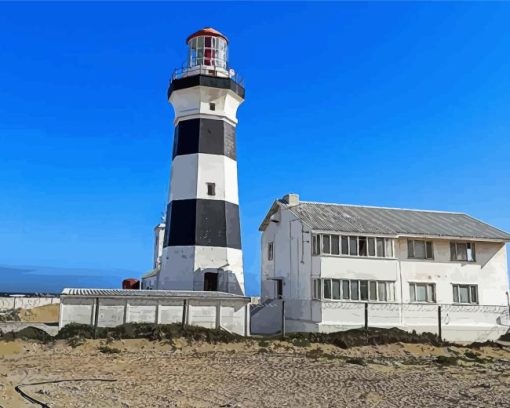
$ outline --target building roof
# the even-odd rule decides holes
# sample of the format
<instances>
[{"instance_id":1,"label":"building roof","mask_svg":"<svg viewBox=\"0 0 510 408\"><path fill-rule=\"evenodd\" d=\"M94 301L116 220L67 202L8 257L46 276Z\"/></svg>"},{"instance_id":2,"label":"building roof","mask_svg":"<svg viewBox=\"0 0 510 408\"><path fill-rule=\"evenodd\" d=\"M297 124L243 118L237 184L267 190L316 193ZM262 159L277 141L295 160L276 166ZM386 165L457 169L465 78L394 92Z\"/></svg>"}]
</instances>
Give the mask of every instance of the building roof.
<instances>
[{"instance_id":1,"label":"building roof","mask_svg":"<svg viewBox=\"0 0 510 408\"><path fill-rule=\"evenodd\" d=\"M187 37L186 42L187 43L192 39L199 36L211 36L223 38L227 43L229 42L226 36L224 35L220 32L211 27L206 27L202 29L195 32L189 36Z\"/></svg>"},{"instance_id":2,"label":"building roof","mask_svg":"<svg viewBox=\"0 0 510 408\"><path fill-rule=\"evenodd\" d=\"M92 297L157 297L189 299L207 298L220 299L250 299L243 296L225 292L205 291L186 291L164 290L141 290L135 289L131 290L127 289L105 289L83 288L64 288L61 295L71 296Z\"/></svg>"},{"instance_id":3,"label":"building roof","mask_svg":"<svg viewBox=\"0 0 510 408\"><path fill-rule=\"evenodd\" d=\"M282 200L277 200L274 204L260 227L261 231L265 230L278 206L284 206L303 221L310 229L317 231L327 231L343 233L366 234L377 234L395 236L420 236L444 238L481 239L503 241L510 241L510 234L478 220L464 213L445 212L362 206L308 202L300 201L297 205L289 206Z\"/></svg>"}]
</instances>

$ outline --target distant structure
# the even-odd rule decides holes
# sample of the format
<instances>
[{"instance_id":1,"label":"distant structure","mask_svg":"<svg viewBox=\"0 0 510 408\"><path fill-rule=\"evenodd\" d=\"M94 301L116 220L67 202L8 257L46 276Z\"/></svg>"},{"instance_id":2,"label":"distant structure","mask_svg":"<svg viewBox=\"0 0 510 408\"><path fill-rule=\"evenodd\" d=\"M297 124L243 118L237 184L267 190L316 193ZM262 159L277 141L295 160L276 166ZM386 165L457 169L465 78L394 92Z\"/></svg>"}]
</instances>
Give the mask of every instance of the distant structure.
<instances>
[{"instance_id":1,"label":"distant structure","mask_svg":"<svg viewBox=\"0 0 510 408\"><path fill-rule=\"evenodd\" d=\"M209 291L219 291L244 295L243 265L240 232L236 146L237 109L244 99L245 92L228 63L228 40L223 34L211 28L204 28L187 37L188 57L186 66L174 73L168 92L168 98L175 111L175 127L170 186L164 237L162 242L158 229L156 244L158 251L163 241L160 267L156 261L154 270L144 277L144 287L150 286L159 289Z\"/></svg>"},{"instance_id":2,"label":"distant structure","mask_svg":"<svg viewBox=\"0 0 510 408\"><path fill-rule=\"evenodd\" d=\"M142 277L142 285L141 289L147 289L151 290L157 288L157 279L159 275L161 268L161 262L163 253L163 249L165 229L165 223L162 222L155 226L154 231L154 244L153 265L153 269L144 275Z\"/></svg>"},{"instance_id":3,"label":"distant structure","mask_svg":"<svg viewBox=\"0 0 510 408\"><path fill-rule=\"evenodd\" d=\"M279 307L284 300L287 331L329 332L361 327L366 323L371 327L398 327L403 329L437 333L441 324L443 338L453 341L476 341L495 340L509 328L508 295L509 290L506 243L510 241L510 234L462 213L402 209L322 203L301 201L297 194L289 194L273 203L261 225L261 292L264 308L251 316L253 333L277 331L281 323Z\"/></svg>"}]
</instances>

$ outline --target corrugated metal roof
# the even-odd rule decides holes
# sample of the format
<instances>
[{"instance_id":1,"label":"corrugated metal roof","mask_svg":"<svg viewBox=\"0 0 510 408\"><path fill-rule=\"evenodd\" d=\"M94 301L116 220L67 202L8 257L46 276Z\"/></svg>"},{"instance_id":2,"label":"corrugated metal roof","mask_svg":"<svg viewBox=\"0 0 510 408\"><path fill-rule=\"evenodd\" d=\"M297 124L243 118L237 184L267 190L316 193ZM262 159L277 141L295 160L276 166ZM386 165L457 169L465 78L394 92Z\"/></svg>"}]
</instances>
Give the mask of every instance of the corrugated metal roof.
<instances>
[{"instance_id":1,"label":"corrugated metal roof","mask_svg":"<svg viewBox=\"0 0 510 408\"><path fill-rule=\"evenodd\" d=\"M288 206L289 210L301 219L313 230L352 233L364 233L371 234L445 237L471 238L510 241L510 234L462 213L400 209L379 207L360 206L307 202L300 202L297 206ZM260 228L265 229L264 222ZM279 203L284 206L284 202Z\"/></svg>"},{"instance_id":2,"label":"corrugated metal roof","mask_svg":"<svg viewBox=\"0 0 510 408\"><path fill-rule=\"evenodd\" d=\"M61 295L76 296L105 297L160 297L191 298L212 298L249 299L249 298L231 293L207 291L183 291L161 290L143 290L111 289L74 288L66 288L62 291Z\"/></svg>"}]
</instances>

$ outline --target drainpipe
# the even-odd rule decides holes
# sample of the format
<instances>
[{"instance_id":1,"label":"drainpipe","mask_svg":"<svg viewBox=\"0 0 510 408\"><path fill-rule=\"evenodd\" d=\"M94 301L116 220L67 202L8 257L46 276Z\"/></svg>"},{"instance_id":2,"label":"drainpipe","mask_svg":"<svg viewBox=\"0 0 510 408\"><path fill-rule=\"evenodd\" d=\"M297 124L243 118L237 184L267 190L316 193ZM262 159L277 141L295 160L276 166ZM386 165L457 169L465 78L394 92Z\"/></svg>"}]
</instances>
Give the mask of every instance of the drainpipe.
<instances>
[{"instance_id":1,"label":"drainpipe","mask_svg":"<svg viewBox=\"0 0 510 408\"><path fill-rule=\"evenodd\" d=\"M398 246L399 253L397 257L397 261L399 273L400 287L400 321L401 327L403 324L403 283L401 265L401 260L399 255L400 253L400 244L398 240L399 239L395 239L396 246ZM394 248L394 255L397 255L395 250L398 248Z\"/></svg>"}]
</instances>

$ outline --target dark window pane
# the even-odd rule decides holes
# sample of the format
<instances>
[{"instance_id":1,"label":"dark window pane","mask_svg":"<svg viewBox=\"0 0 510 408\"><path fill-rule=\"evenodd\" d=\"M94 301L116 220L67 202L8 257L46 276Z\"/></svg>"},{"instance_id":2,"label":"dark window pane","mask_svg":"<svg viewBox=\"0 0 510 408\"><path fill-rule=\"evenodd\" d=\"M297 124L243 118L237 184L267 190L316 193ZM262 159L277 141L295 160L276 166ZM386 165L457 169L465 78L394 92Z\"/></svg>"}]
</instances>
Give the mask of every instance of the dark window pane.
<instances>
[{"instance_id":1,"label":"dark window pane","mask_svg":"<svg viewBox=\"0 0 510 408\"><path fill-rule=\"evenodd\" d=\"M456 286L455 284L453 287L453 293L454 303L459 303L458 288L457 284Z\"/></svg>"},{"instance_id":2,"label":"dark window pane","mask_svg":"<svg viewBox=\"0 0 510 408\"><path fill-rule=\"evenodd\" d=\"M344 255L348 255L348 237L344 236L342 236L341 240L342 250L342 254Z\"/></svg>"},{"instance_id":3,"label":"dark window pane","mask_svg":"<svg viewBox=\"0 0 510 408\"><path fill-rule=\"evenodd\" d=\"M357 237L349 237L350 243L350 255L356 255L358 254L357 241Z\"/></svg>"},{"instance_id":4,"label":"dark window pane","mask_svg":"<svg viewBox=\"0 0 510 408\"><path fill-rule=\"evenodd\" d=\"M408 240L408 258L414 258L414 249L413 245L414 241L410 240Z\"/></svg>"},{"instance_id":5,"label":"dark window pane","mask_svg":"<svg viewBox=\"0 0 510 408\"><path fill-rule=\"evenodd\" d=\"M382 238L377 238L377 256L380 257L385 257L384 244L384 239Z\"/></svg>"},{"instance_id":6,"label":"dark window pane","mask_svg":"<svg viewBox=\"0 0 510 408\"><path fill-rule=\"evenodd\" d=\"M331 238L331 253L335 255L338 255L339 253L339 236L337 235L332 235Z\"/></svg>"},{"instance_id":7,"label":"dark window pane","mask_svg":"<svg viewBox=\"0 0 510 408\"><path fill-rule=\"evenodd\" d=\"M462 261L466 261L467 259L467 245L464 243L458 243L456 244L457 256L457 260Z\"/></svg>"},{"instance_id":8,"label":"dark window pane","mask_svg":"<svg viewBox=\"0 0 510 408\"><path fill-rule=\"evenodd\" d=\"M433 248L432 243L431 241L427 241L426 244L426 258L429 259L433 259Z\"/></svg>"},{"instance_id":9,"label":"dark window pane","mask_svg":"<svg viewBox=\"0 0 510 408\"><path fill-rule=\"evenodd\" d=\"M450 244L451 260L456 260L456 246L454 242L451 242Z\"/></svg>"},{"instance_id":10,"label":"dark window pane","mask_svg":"<svg viewBox=\"0 0 510 408\"><path fill-rule=\"evenodd\" d=\"M327 299L331 299L331 280L325 280L323 281L324 287L324 298Z\"/></svg>"},{"instance_id":11,"label":"dark window pane","mask_svg":"<svg viewBox=\"0 0 510 408\"><path fill-rule=\"evenodd\" d=\"M205 37L205 47L211 47L211 37Z\"/></svg>"},{"instance_id":12,"label":"dark window pane","mask_svg":"<svg viewBox=\"0 0 510 408\"><path fill-rule=\"evenodd\" d=\"M368 300L368 281L360 281L360 299L363 300Z\"/></svg>"},{"instance_id":13,"label":"dark window pane","mask_svg":"<svg viewBox=\"0 0 510 408\"><path fill-rule=\"evenodd\" d=\"M368 238L368 255L371 256L375 256L375 238Z\"/></svg>"},{"instance_id":14,"label":"dark window pane","mask_svg":"<svg viewBox=\"0 0 510 408\"><path fill-rule=\"evenodd\" d=\"M367 238L365 237L359 237L359 255L362 256L367 256Z\"/></svg>"},{"instance_id":15,"label":"dark window pane","mask_svg":"<svg viewBox=\"0 0 510 408\"><path fill-rule=\"evenodd\" d=\"M471 303L478 303L477 290L477 286L471 286Z\"/></svg>"},{"instance_id":16,"label":"dark window pane","mask_svg":"<svg viewBox=\"0 0 510 408\"><path fill-rule=\"evenodd\" d=\"M340 298L340 280L333 280L332 283L332 298L336 300L339 300Z\"/></svg>"},{"instance_id":17,"label":"dark window pane","mask_svg":"<svg viewBox=\"0 0 510 408\"><path fill-rule=\"evenodd\" d=\"M322 242L323 240L322 249L322 253L326 254L330 254L330 236L328 235L322 235Z\"/></svg>"},{"instance_id":18,"label":"dark window pane","mask_svg":"<svg viewBox=\"0 0 510 408\"><path fill-rule=\"evenodd\" d=\"M424 259L426 258L425 245L425 241L419 240L415 240L414 243L414 257L420 259Z\"/></svg>"},{"instance_id":19,"label":"dark window pane","mask_svg":"<svg viewBox=\"0 0 510 408\"><path fill-rule=\"evenodd\" d=\"M359 300L358 287L358 281L354 280L352 281L350 281L351 297L352 300Z\"/></svg>"}]
</instances>

